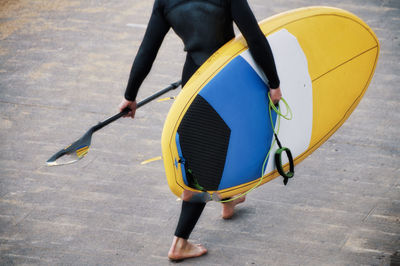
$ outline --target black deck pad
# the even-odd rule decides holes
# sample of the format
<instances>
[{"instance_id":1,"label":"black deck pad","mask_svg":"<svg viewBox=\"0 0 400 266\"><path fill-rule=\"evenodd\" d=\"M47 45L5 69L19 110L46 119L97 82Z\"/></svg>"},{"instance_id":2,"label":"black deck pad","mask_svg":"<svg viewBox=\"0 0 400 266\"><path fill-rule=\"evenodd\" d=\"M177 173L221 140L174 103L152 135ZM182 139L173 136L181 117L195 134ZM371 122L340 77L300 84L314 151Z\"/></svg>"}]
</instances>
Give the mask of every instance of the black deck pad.
<instances>
[{"instance_id":1,"label":"black deck pad","mask_svg":"<svg viewBox=\"0 0 400 266\"><path fill-rule=\"evenodd\" d=\"M224 121L208 102L198 94L195 99L184 116L178 128L179 140L182 152L185 162L186 175L189 183L197 182L203 189L208 191L213 190L217 190L223 173L229 142L230 135L231 131Z\"/></svg>"}]
</instances>

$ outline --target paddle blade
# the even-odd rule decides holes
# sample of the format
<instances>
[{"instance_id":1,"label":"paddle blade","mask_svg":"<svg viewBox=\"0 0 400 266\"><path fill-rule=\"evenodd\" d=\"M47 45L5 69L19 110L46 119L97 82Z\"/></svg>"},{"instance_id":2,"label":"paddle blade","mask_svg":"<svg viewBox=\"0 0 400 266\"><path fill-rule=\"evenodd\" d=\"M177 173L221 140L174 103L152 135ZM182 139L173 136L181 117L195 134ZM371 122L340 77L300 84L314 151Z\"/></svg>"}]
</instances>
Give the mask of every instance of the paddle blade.
<instances>
[{"instance_id":1,"label":"paddle blade","mask_svg":"<svg viewBox=\"0 0 400 266\"><path fill-rule=\"evenodd\" d=\"M59 155L57 156L53 156L45 163L49 166L53 166L70 164L76 162L81 159L88 153L89 148L90 147L86 146L78 150L73 150L68 152L66 149L61 150L60 152L55 155Z\"/></svg>"},{"instance_id":2,"label":"paddle blade","mask_svg":"<svg viewBox=\"0 0 400 266\"><path fill-rule=\"evenodd\" d=\"M84 136L64 149L61 150L55 154L46 161L47 166L53 166L70 164L78 161L81 159L88 153L91 141L92 132L90 129Z\"/></svg>"}]
</instances>

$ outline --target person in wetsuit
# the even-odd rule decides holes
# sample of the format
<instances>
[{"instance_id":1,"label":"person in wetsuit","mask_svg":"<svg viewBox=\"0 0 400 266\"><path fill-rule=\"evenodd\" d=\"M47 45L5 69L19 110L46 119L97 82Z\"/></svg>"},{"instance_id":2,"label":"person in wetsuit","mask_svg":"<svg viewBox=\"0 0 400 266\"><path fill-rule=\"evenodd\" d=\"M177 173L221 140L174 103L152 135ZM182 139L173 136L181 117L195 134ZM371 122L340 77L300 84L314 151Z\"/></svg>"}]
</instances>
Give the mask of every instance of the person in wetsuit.
<instances>
[{"instance_id":1,"label":"person in wetsuit","mask_svg":"<svg viewBox=\"0 0 400 266\"><path fill-rule=\"evenodd\" d=\"M237 25L247 42L250 51L255 61L263 71L268 79L271 98L275 104L281 99L280 83L277 73L272 52L267 40L261 31L253 14L246 0L155 0L151 16L143 39L132 66L124 98L119 107L121 111L128 106L131 110L126 117L134 118L136 109L136 97L140 86L150 70L165 36L171 27L184 43L184 49L187 53L186 59L182 73L182 88L194 73L216 50L235 37L233 23ZM188 239L204 208L206 203L191 202L186 200L183 194L182 208L172 245L168 254L169 259L177 260L200 256L208 252L203 246L192 244ZM236 205L244 201L244 197L231 202L222 204L222 216L226 219L232 216Z\"/></svg>"}]
</instances>

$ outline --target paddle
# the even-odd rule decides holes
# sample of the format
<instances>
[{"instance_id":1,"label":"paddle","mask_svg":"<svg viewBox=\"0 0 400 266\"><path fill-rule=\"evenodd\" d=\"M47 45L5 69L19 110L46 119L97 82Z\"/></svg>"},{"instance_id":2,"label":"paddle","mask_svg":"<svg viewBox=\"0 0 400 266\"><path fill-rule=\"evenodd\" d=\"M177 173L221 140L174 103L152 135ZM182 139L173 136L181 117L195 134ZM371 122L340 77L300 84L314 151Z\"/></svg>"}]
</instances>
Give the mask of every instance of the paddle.
<instances>
[{"instance_id":1,"label":"paddle","mask_svg":"<svg viewBox=\"0 0 400 266\"><path fill-rule=\"evenodd\" d=\"M88 152L90 146L93 133L97 131L127 114L130 110L127 108L121 112L92 127L79 139L67 147L61 150L48 159L46 163L48 166L52 166L70 164L75 162L83 158ZM137 109L144 105L164 94L174 89L175 89L181 85L181 81L173 83L166 88L145 99L137 104Z\"/></svg>"}]
</instances>

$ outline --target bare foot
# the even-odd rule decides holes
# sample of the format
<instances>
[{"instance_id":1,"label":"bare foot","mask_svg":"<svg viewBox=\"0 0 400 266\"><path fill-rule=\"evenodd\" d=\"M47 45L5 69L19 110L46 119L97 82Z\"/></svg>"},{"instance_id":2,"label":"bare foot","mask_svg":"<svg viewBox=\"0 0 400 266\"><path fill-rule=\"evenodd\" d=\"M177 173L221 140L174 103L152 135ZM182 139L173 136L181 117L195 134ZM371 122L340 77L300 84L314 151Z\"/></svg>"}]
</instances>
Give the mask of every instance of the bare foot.
<instances>
[{"instance_id":1,"label":"bare foot","mask_svg":"<svg viewBox=\"0 0 400 266\"><path fill-rule=\"evenodd\" d=\"M231 219L234 214L234 209L236 205L241 203L245 201L246 197L247 196L244 196L230 202L222 203L222 218L225 219Z\"/></svg>"},{"instance_id":2,"label":"bare foot","mask_svg":"<svg viewBox=\"0 0 400 266\"><path fill-rule=\"evenodd\" d=\"M191 243L185 239L181 238L179 238L175 236L172 244L168 254L168 258L175 261L190 258L198 257L203 255L207 253L207 249L203 247L203 246L199 244L195 244Z\"/></svg>"}]
</instances>

